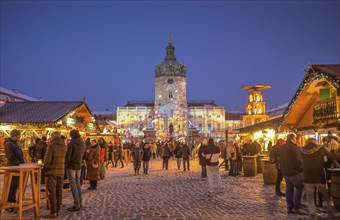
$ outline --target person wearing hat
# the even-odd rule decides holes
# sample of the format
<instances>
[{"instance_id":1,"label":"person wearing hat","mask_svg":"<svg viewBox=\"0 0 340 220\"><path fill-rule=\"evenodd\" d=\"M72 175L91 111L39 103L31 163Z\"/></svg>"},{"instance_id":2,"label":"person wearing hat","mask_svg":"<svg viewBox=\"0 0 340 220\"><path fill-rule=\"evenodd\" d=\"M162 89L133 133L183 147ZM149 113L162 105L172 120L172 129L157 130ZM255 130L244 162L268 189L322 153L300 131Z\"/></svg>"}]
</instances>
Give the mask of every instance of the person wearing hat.
<instances>
[{"instance_id":1,"label":"person wearing hat","mask_svg":"<svg viewBox=\"0 0 340 220\"><path fill-rule=\"evenodd\" d=\"M68 211L79 211L82 206L82 196L80 180L82 164L82 160L85 150L85 146L81 138L80 134L78 130L71 130L70 133L71 140L68 144L67 146L67 150L65 162L65 165L67 169L68 178L71 186L72 195L74 200L74 204L72 207L68 208Z\"/></svg>"},{"instance_id":2,"label":"person wearing hat","mask_svg":"<svg viewBox=\"0 0 340 220\"><path fill-rule=\"evenodd\" d=\"M10 166L17 166L21 164L25 163L23 155L21 148L18 144L17 141L19 141L21 136L20 131L19 131L15 129L10 132L10 138L6 139L5 142L5 153L7 160L7 165ZM16 192L18 188L19 184L19 178L20 177L16 176L11 178L13 179L12 180L9 194L7 202L16 203ZM5 210L9 212L14 212L14 208L6 208Z\"/></svg>"}]
</instances>

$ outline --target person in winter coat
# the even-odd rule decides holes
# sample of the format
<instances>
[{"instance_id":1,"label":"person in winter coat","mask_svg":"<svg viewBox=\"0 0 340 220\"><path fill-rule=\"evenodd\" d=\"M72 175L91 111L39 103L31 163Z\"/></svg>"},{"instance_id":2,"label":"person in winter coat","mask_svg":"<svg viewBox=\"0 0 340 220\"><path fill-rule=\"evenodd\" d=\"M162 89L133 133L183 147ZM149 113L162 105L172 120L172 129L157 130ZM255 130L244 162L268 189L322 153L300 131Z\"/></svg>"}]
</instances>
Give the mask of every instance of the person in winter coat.
<instances>
[{"instance_id":1,"label":"person in winter coat","mask_svg":"<svg viewBox=\"0 0 340 220\"><path fill-rule=\"evenodd\" d=\"M254 142L250 144L248 150L248 155L250 156L254 156L258 154L258 148L259 150L258 143L256 142Z\"/></svg>"},{"instance_id":2,"label":"person in winter coat","mask_svg":"<svg viewBox=\"0 0 340 220\"><path fill-rule=\"evenodd\" d=\"M143 165L143 174L148 175L149 164L150 158L151 160L151 155L152 155L149 143L146 143L143 148L143 159L142 157Z\"/></svg>"},{"instance_id":3,"label":"person in winter coat","mask_svg":"<svg viewBox=\"0 0 340 220\"><path fill-rule=\"evenodd\" d=\"M91 149L87 150L88 151L87 166L87 174L86 179L90 181L90 187L87 189L90 190L96 190L98 180L100 180L99 171L100 173L100 147L96 140L92 139L91 142Z\"/></svg>"},{"instance_id":4,"label":"person in winter coat","mask_svg":"<svg viewBox=\"0 0 340 220\"><path fill-rule=\"evenodd\" d=\"M182 147L179 141L176 145L175 150L174 148L174 152L175 158L176 156L178 170L180 170L180 168L182 160Z\"/></svg>"},{"instance_id":5,"label":"person in winter coat","mask_svg":"<svg viewBox=\"0 0 340 220\"><path fill-rule=\"evenodd\" d=\"M107 153L107 146L106 141L102 138L100 138L98 142L99 142L100 150L100 178L103 179L105 178L106 172Z\"/></svg>"},{"instance_id":6,"label":"person in winter coat","mask_svg":"<svg viewBox=\"0 0 340 220\"><path fill-rule=\"evenodd\" d=\"M338 165L339 164L340 166L340 152L339 145L337 141L333 139L331 139L329 143L329 148L330 146L331 151L330 151L332 155L333 161L336 161Z\"/></svg>"},{"instance_id":7,"label":"person in winter coat","mask_svg":"<svg viewBox=\"0 0 340 220\"><path fill-rule=\"evenodd\" d=\"M163 165L162 169L164 169L168 170L168 161L170 157L170 149L168 143L166 142L163 147L161 151L161 156L163 159Z\"/></svg>"},{"instance_id":8,"label":"person in winter coat","mask_svg":"<svg viewBox=\"0 0 340 220\"><path fill-rule=\"evenodd\" d=\"M242 149L242 154L245 155L249 155L249 152L252 144L252 140L250 139L249 138L243 146Z\"/></svg>"},{"instance_id":9,"label":"person in winter coat","mask_svg":"<svg viewBox=\"0 0 340 220\"><path fill-rule=\"evenodd\" d=\"M184 173L186 170L186 167L189 172L190 170L190 158L191 152L189 146L186 144L185 143L182 147L181 152L182 150L183 166ZM186 166L187 164L187 168Z\"/></svg>"},{"instance_id":10,"label":"person in winter coat","mask_svg":"<svg viewBox=\"0 0 340 220\"><path fill-rule=\"evenodd\" d=\"M235 149L233 143L233 141L228 141L228 144L226 150L226 162L227 164L229 160L230 166L229 175L234 176L234 172L233 174L235 163L234 165L232 158L236 159Z\"/></svg>"},{"instance_id":11,"label":"person in winter coat","mask_svg":"<svg viewBox=\"0 0 340 220\"><path fill-rule=\"evenodd\" d=\"M45 153L46 155L47 143L47 139L44 135L41 140L39 142L36 147L37 151L37 159L38 163L40 160L43 164L44 163ZM43 184L45 184L44 178L45 180L45 175L44 170L42 170L41 175L40 183ZM44 190L46 189L41 189L42 192L46 191Z\"/></svg>"},{"instance_id":12,"label":"person in winter coat","mask_svg":"<svg viewBox=\"0 0 340 220\"><path fill-rule=\"evenodd\" d=\"M32 164L33 163L36 163L37 161L37 145L40 141L41 140L40 138L36 138L35 140L35 144L29 147L29 155L31 159Z\"/></svg>"},{"instance_id":13,"label":"person in winter coat","mask_svg":"<svg viewBox=\"0 0 340 220\"><path fill-rule=\"evenodd\" d=\"M198 150L199 166L200 164L202 169L201 172L201 177L202 179L206 179L207 175L206 166L206 159L202 154L204 150L207 146L208 144L207 139L203 139L203 140Z\"/></svg>"},{"instance_id":14,"label":"person in winter coat","mask_svg":"<svg viewBox=\"0 0 340 220\"><path fill-rule=\"evenodd\" d=\"M60 212L62 201L62 197L63 181L65 166L65 159L67 148L64 142L61 138L61 136L59 132L56 131L51 133L51 141L47 148L47 151L45 157L45 162L43 168L47 177L47 182L49 194L50 210L50 214L43 217L47 218L55 218L60 216Z\"/></svg>"},{"instance_id":15,"label":"person in winter coat","mask_svg":"<svg viewBox=\"0 0 340 220\"><path fill-rule=\"evenodd\" d=\"M301 208L301 200L304 186L303 163L299 147L296 145L297 141L295 134L292 133L287 135L287 139L285 144L280 148L280 166L282 174L285 179L286 183L286 194L287 212L290 213L300 214L304 214Z\"/></svg>"},{"instance_id":16,"label":"person in winter coat","mask_svg":"<svg viewBox=\"0 0 340 220\"><path fill-rule=\"evenodd\" d=\"M238 148L239 148L237 143L235 143L232 145L232 149L230 153L231 168L230 169L229 175L234 176L239 175L238 168L238 159L237 157L239 152Z\"/></svg>"},{"instance_id":17,"label":"person in winter coat","mask_svg":"<svg viewBox=\"0 0 340 220\"><path fill-rule=\"evenodd\" d=\"M331 150L330 152L332 156L333 162L330 167L333 168L339 168L340 162L340 153L339 146L338 142L334 139L331 139L329 143L328 142L329 147ZM327 170L326 169L327 184L328 192L330 196L331 182L331 172Z\"/></svg>"},{"instance_id":18,"label":"person in winter coat","mask_svg":"<svg viewBox=\"0 0 340 220\"><path fill-rule=\"evenodd\" d=\"M72 207L68 208L68 211L79 211L82 206L82 199L81 184L80 177L81 179L81 174L82 162L85 149L85 146L81 138L80 134L78 130L72 130L71 129L70 134L71 139L67 146L67 150L65 162L65 165L67 169L68 177L71 187L72 195L74 200L74 204Z\"/></svg>"},{"instance_id":19,"label":"person in winter coat","mask_svg":"<svg viewBox=\"0 0 340 220\"><path fill-rule=\"evenodd\" d=\"M151 143L150 147L151 149L153 159L156 159L157 147L156 143Z\"/></svg>"},{"instance_id":20,"label":"person in winter coat","mask_svg":"<svg viewBox=\"0 0 340 220\"><path fill-rule=\"evenodd\" d=\"M111 165L113 168L115 164L114 162L113 155L114 147L111 141L110 143L109 141L108 146L108 155L106 167L108 170L108 166L110 162L111 164Z\"/></svg>"},{"instance_id":21,"label":"person in winter coat","mask_svg":"<svg viewBox=\"0 0 340 220\"><path fill-rule=\"evenodd\" d=\"M241 175L240 172L241 170L242 172L242 155L240 147L236 142L235 144L236 156L236 160L237 168L235 172L236 172L236 175Z\"/></svg>"},{"instance_id":22,"label":"person in winter coat","mask_svg":"<svg viewBox=\"0 0 340 220\"><path fill-rule=\"evenodd\" d=\"M134 166L134 172L135 170L134 176L139 175L139 171L141 166L141 162L143 157L143 151L141 147L141 143L139 142L137 142L135 146L133 148L131 152L132 162L133 160Z\"/></svg>"},{"instance_id":23,"label":"person in winter coat","mask_svg":"<svg viewBox=\"0 0 340 220\"><path fill-rule=\"evenodd\" d=\"M119 143L116 150L115 155L116 158L115 163L115 167L116 167L118 163L117 164L118 160L120 160L121 164L121 168L125 167L124 166L123 160L122 157L122 147L120 143Z\"/></svg>"},{"instance_id":24,"label":"person in winter coat","mask_svg":"<svg viewBox=\"0 0 340 220\"><path fill-rule=\"evenodd\" d=\"M302 148L303 167L304 175L305 189L307 197L308 204L308 208L312 219L316 219L316 208L314 202L315 193L315 189L318 189L322 194L327 204L327 209L329 218L333 217L332 216L331 200L327 193L326 186L326 182L324 170L325 166L325 163L333 160L330 152L323 147L317 146L315 138L309 138L307 145Z\"/></svg>"},{"instance_id":25,"label":"person in winter coat","mask_svg":"<svg viewBox=\"0 0 340 220\"><path fill-rule=\"evenodd\" d=\"M273 146L271 151L269 151L269 158L271 163L275 163L275 167L277 171L276 186L276 195L279 196L285 196L285 194L281 192L280 185L283 179L283 178L280 166L280 149L285 143L285 141L281 138L277 141L276 145Z\"/></svg>"},{"instance_id":26,"label":"person in winter coat","mask_svg":"<svg viewBox=\"0 0 340 220\"><path fill-rule=\"evenodd\" d=\"M261 154L262 150L260 142L259 144L257 140L253 142L255 143L254 144L256 148L256 152L255 155L260 154Z\"/></svg>"},{"instance_id":27,"label":"person in winter coat","mask_svg":"<svg viewBox=\"0 0 340 220\"><path fill-rule=\"evenodd\" d=\"M37 151L37 159L42 161L43 164L44 162L44 160L47 148L47 142L46 144L47 139L44 135L41 140L39 142L36 147Z\"/></svg>"},{"instance_id":28,"label":"person in winter coat","mask_svg":"<svg viewBox=\"0 0 340 220\"><path fill-rule=\"evenodd\" d=\"M4 144L5 146L5 155L7 159L7 166L17 166L21 164L25 163L22 150L21 149L17 142L20 140L21 134L19 130L13 129L10 133L10 138L6 139ZM12 180L8 197L8 202L12 203L16 203L16 194L19 184L19 178L18 176L14 176L13 178L12 176ZM5 210L9 212L14 212L14 208L6 208Z\"/></svg>"},{"instance_id":29,"label":"person in winter coat","mask_svg":"<svg viewBox=\"0 0 340 220\"><path fill-rule=\"evenodd\" d=\"M207 172L209 187L210 194L215 193L213 192L218 190L218 191L222 192L224 188L223 185L219 171L219 168L218 163L219 165L220 148L214 144L214 140L213 138L209 138L208 142L208 146L203 149L202 152L202 156L206 158Z\"/></svg>"}]
</instances>

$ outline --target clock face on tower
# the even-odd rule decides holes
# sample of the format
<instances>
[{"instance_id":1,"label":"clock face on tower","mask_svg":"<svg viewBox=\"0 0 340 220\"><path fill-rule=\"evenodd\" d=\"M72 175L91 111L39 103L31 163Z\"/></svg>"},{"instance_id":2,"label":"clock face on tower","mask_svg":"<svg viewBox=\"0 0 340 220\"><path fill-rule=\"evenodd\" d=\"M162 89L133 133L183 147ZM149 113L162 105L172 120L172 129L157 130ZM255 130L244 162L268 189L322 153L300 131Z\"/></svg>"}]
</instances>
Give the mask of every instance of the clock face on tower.
<instances>
[{"instance_id":1,"label":"clock face on tower","mask_svg":"<svg viewBox=\"0 0 340 220\"><path fill-rule=\"evenodd\" d=\"M169 84L173 84L174 80L171 78L167 80L168 85Z\"/></svg>"}]
</instances>

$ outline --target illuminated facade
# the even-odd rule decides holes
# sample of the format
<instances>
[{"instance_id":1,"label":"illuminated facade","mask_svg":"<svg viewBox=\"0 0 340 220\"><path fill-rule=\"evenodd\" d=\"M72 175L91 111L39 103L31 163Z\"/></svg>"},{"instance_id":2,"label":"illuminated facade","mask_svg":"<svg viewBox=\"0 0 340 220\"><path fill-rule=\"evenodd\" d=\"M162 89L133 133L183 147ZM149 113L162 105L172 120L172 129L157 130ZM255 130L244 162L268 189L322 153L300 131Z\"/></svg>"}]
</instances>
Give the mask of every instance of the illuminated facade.
<instances>
[{"instance_id":1,"label":"illuminated facade","mask_svg":"<svg viewBox=\"0 0 340 220\"><path fill-rule=\"evenodd\" d=\"M147 127L151 127L155 129L157 138L163 140L172 138L178 140L188 136L188 129L191 127L197 128L202 136L213 137L219 139L225 139L224 135L225 127L225 111L223 106L218 106L212 101L188 101L186 91L186 66L177 61L175 54L175 47L173 46L171 36L166 51L166 56L163 62L155 66L155 96L153 101L130 101L123 107L117 107L117 125L119 129L124 129L127 137L144 137L143 130Z\"/></svg>"}]
</instances>

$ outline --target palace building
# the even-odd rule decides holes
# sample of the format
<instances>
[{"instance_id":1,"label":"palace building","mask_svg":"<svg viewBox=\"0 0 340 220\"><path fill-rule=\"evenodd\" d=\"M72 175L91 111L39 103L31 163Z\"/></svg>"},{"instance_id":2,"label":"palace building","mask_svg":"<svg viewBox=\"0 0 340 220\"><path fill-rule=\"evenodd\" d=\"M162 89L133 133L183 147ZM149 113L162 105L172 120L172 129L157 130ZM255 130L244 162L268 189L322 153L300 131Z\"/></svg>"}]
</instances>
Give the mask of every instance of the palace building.
<instances>
[{"instance_id":1,"label":"palace building","mask_svg":"<svg viewBox=\"0 0 340 220\"><path fill-rule=\"evenodd\" d=\"M142 138L144 135L144 131L147 127L156 129L156 137L161 140L166 140L172 138L176 140L183 139L189 135L188 132L189 129L196 128L199 132L200 136L207 137L212 137L218 140L224 140L226 127L225 122L225 110L223 106L218 106L214 101L210 100L201 101L187 100L186 77L187 72L185 65L177 61L175 54L175 48L172 42L172 38L170 34L170 39L166 49L166 55L164 61L155 66L155 95L153 100L139 101L128 101L125 106L117 108L117 127L124 130L127 138Z\"/></svg>"}]
</instances>

